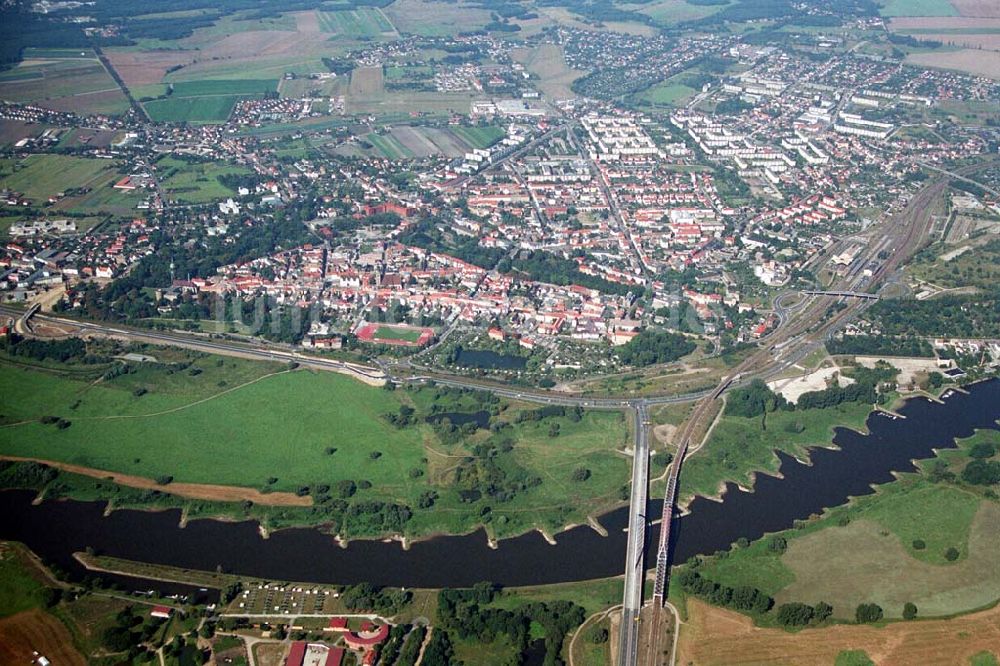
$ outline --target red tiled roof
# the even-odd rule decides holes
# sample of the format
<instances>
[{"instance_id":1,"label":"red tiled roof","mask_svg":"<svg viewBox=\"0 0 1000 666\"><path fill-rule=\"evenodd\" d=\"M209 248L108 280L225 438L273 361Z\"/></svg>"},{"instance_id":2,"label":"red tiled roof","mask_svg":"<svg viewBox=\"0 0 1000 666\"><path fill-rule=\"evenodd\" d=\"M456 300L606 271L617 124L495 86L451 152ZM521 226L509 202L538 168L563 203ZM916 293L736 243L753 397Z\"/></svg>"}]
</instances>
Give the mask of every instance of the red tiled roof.
<instances>
[{"instance_id":1,"label":"red tiled roof","mask_svg":"<svg viewBox=\"0 0 1000 666\"><path fill-rule=\"evenodd\" d=\"M345 652L344 648L331 648L328 653L327 658L325 662L325 666L341 666L341 665Z\"/></svg>"},{"instance_id":2,"label":"red tiled roof","mask_svg":"<svg viewBox=\"0 0 1000 666\"><path fill-rule=\"evenodd\" d=\"M301 666L303 662L307 645L305 641L297 641L293 642L288 656L286 660L286 666Z\"/></svg>"}]
</instances>

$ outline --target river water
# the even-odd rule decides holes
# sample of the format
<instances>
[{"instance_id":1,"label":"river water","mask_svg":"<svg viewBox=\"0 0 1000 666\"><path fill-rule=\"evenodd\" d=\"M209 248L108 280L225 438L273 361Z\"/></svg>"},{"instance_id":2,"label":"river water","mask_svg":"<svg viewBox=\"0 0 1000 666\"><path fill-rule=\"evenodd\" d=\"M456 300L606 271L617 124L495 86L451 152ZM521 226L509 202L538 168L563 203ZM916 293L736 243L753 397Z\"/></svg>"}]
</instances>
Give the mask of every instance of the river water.
<instances>
[{"instance_id":1,"label":"river water","mask_svg":"<svg viewBox=\"0 0 1000 666\"><path fill-rule=\"evenodd\" d=\"M499 549L491 549L482 530L465 536L440 537L416 543L405 552L397 542L357 541L342 549L331 537L311 528L281 530L262 540L255 523L194 520L181 530L179 511L153 512L122 510L103 517L103 502L50 501L32 506L33 493L21 491L0 491L0 538L21 540L46 560L78 574L81 568L70 555L89 546L101 553L124 558L206 570L222 566L225 571L272 579L345 584L366 581L382 585L417 587L467 586L486 579L507 586L563 582L621 575L624 568L626 507L600 517L610 536L604 538L588 527L578 527L556 535L557 545L549 545L537 532L499 542ZM699 498L693 502L687 515L674 521L676 531L674 561L682 562L694 554L709 554L742 537L752 540L764 534L791 527L793 522L871 491L871 484L892 481L892 472L913 470L911 460L932 457L934 448L954 447L954 438L970 436L976 428L996 428L1000 414L1000 379L968 386L969 394L952 391L941 404L922 398L911 399L900 411L904 419L874 413L868 420L868 436L841 427L833 437L836 449L814 449L808 465L781 454L781 478L760 475L751 494L730 485L722 502ZM647 562L654 565L658 526L648 530ZM652 501L648 515L658 517L663 504Z\"/></svg>"}]
</instances>

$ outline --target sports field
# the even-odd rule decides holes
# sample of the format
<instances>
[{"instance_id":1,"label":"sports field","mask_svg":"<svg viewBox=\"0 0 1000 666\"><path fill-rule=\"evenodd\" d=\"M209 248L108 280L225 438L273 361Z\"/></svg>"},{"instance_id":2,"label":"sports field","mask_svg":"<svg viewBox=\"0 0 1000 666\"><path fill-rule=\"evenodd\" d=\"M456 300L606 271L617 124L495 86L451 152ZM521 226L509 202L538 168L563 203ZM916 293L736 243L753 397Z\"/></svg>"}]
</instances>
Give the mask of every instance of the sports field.
<instances>
[{"instance_id":1,"label":"sports field","mask_svg":"<svg viewBox=\"0 0 1000 666\"><path fill-rule=\"evenodd\" d=\"M401 340L409 342L416 343L424 333L419 330L392 328L383 326L378 328L375 333L375 339L394 340Z\"/></svg>"},{"instance_id":2,"label":"sports field","mask_svg":"<svg viewBox=\"0 0 1000 666\"><path fill-rule=\"evenodd\" d=\"M652 87L643 93L641 98L657 105L675 106L679 103L685 101L698 92L686 85L674 83L666 83Z\"/></svg>"},{"instance_id":3,"label":"sports field","mask_svg":"<svg viewBox=\"0 0 1000 666\"><path fill-rule=\"evenodd\" d=\"M416 347L427 344L433 336L433 329L396 325L367 324L358 329L356 333L359 339L368 342L391 344Z\"/></svg>"}]
</instances>

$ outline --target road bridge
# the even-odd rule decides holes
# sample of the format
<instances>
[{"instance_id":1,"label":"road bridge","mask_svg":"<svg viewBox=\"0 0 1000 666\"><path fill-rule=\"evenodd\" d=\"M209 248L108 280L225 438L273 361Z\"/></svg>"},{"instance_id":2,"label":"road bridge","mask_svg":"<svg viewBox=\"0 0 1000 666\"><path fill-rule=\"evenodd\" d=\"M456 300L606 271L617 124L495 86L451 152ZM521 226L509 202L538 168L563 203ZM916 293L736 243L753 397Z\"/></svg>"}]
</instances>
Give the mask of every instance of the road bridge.
<instances>
[{"instance_id":1,"label":"road bridge","mask_svg":"<svg viewBox=\"0 0 1000 666\"><path fill-rule=\"evenodd\" d=\"M648 434L650 425L647 404L643 399L634 403L635 438L632 471L632 480L623 601L622 620L620 632L618 664L636 664L638 657L639 631L639 616L642 606L642 598L645 573L644 559L646 538L649 449Z\"/></svg>"},{"instance_id":2,"label":"road bridge","mask_svg":"<svg viewBox=\"0 0 1000 666\"><path fill-rule=\"evenodd\" d=\"M835 290L831 291L805 290L801 293L808 295L817 296L825 296L842 297L863 299L872 300L878 300L879 296L875 294L863 292L851 291L843 291Z\"/></svg>"}]
</instances>

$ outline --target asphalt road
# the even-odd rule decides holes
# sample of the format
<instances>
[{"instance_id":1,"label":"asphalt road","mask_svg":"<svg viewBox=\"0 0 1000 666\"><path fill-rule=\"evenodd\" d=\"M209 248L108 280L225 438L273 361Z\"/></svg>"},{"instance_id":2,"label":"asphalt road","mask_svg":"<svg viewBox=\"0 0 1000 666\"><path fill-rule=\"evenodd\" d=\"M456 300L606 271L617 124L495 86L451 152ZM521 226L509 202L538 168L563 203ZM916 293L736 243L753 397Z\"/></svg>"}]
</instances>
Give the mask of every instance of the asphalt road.
<instances>
[{"instance_id":1,"label":"asphalt road","mask_svg":"<svg viewBox=\"0 0 1000 666\"><path fill-rule=\"evenodd\" d=\"M634 407L635 431L635 448L633 457L629 528L625 568L625 578L618 664L635 664L637 659L639 636L639 614L642 606L643 586L645 579L644 553L646 536L649 450L649 440L648 433L649 419L646 401L637 401Z\"/></svg>"}]
</instances>

